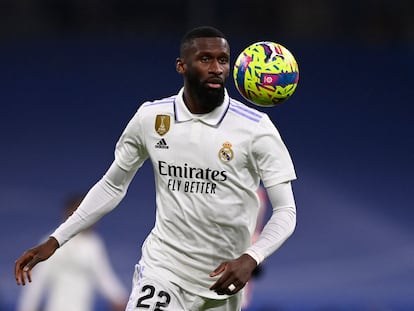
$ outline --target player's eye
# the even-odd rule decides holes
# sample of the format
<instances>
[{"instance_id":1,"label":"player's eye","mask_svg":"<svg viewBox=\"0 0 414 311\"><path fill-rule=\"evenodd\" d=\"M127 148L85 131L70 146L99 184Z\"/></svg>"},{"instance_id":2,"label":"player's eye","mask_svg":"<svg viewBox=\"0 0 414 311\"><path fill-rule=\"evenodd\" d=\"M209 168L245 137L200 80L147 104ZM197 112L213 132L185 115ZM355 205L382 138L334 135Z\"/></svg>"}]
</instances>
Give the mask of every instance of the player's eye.
<instances>
[{"instance_id":1,"label":"player's eye","mask_svg":"<svg viewBox=\"0 0 414 311\"><path fill-rule=\"evenodd\" d=\"M223 57L219 58L219 63L221 64L225 64L229 62L229 59L226 57Z\"/></svg>"}]
</instances>

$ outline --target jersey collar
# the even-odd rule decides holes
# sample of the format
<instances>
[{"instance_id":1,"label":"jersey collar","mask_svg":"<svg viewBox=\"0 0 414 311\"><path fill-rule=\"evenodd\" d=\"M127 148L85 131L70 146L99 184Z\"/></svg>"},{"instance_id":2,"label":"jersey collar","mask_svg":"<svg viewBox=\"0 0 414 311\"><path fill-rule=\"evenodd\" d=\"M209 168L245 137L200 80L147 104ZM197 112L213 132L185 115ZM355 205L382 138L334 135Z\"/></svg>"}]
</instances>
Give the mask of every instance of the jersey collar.
<instances>
[{"instance_id":1,"label":"jersey collar","mask_svg":"<svg viewBox=\"0 0 414 311\"><path fill-rule=\"evenodd\" d=\"M183 97L184 88L182 88L177 95L174 104L175 121L179 122L183 122L192 120L197 119L209 125L214 126L218 125L224 117L229 107L230 99L226 89L223 104L213 110L212 112L200 115L196 119L190 111L189 111L184 102Z\"/></svg>"}]
</instances>

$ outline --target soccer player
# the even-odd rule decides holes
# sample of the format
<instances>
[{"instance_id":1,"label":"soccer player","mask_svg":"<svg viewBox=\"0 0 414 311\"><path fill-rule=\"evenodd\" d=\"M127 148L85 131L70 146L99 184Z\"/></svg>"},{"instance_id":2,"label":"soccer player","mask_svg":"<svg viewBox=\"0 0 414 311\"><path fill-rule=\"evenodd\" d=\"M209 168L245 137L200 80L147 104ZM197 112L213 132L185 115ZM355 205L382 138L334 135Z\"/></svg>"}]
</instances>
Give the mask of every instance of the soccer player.
<instances>
[{"instance_id":1,"label":"soccer player","mask_svg":"<svg viewBox=\"0 0 414 311\"><path fill-rule=\"evenodd\" d=\"M257 265L277 250L293 232L296 224L296 210L291 183L296 177L294 167L287 149L278 131L267 115L229 97L225 85L230 73L230 46L222 32L213 27L203 26L191 30L183 36L180 47L180 54L176 61L176 70L183 78L183 88L175 95L159 100L144 102L129 122L116 145L114 161L106 173L90 190L76 212L55 230L47 241L25 252L15 263L15 277L18 285L32 280L31 270L38 263L48 258L77 233L93 224L118 205L124 196L131 181L145 160L150 159L155 173L157 210L155 224L142 247L142 256L135 268L132 290L126 310L201 311L236 311L241 309L243 289ZM273 211L257 241L251 243L259 210L258 187L261 180L266 189Z\"/></svg>"},{"instance_id":2,"label":"soccer player","mask_svg":"<svg viewBox=\"0 0 414 311\"><path fill-rule=\"evenodd\" d=\"M81 232L72 239L54 256L34 272L35 282L23 289L17 303L17 311L38 311L42 310L49 311L93 311L95 294L100 293L106 300L113 311L125 310L128 295L126 289L113 270L102 238L90 228ZM84 196L75 194L67 199L64 205L64 220L76 210Z\"/></svg>"}]
</instances>

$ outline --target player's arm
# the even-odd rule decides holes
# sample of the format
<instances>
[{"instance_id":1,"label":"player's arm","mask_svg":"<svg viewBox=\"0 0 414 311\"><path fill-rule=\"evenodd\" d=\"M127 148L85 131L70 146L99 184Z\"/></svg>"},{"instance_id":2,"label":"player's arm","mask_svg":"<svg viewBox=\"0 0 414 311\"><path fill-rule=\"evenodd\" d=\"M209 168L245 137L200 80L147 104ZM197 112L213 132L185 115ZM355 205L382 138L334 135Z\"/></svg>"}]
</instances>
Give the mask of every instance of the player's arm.
<instances>
[{"instance_id":1,"label":"player's arm","mask_svg":"<svg viewBox=\"0 0 414 311\"><path fill-rule=\"evenodd\" d=\"M276 251L292 234L296 226L296 206L290 181L267 188L266 189L272 208L272 214L258 238L246 252L249 255L259 264L266 258Z\"/></svg>"},{"instance_id":2,"label":"player's arm","mask_svg":"<svg viewBox=\"0 0 414 311\"><path fill-rule=\"evenodd\" d=\"M73 214L51 234L59 243L59 245L62 245L75 235L93 225L105 215L114 209L120 202L126 194L128 187L134 176L138 168L131 169L130 171L123 170L116 162L113 162L111 166L102 179L97 182L89 191L79 206Z\"/></svg>"},{"instance_id":3,"label":"player's arm","mask_svg":"<svg viewBox=\"0 0 414 311\"><path fill-rule=\"evenodd\" d=\"M24 252L22 256L16 260L15 265L15 278L18 285L26 285L26 279L30 282L32 281L32 277L31 272L32 268L38 263L47 259L55 252L59 245L56 239L51 236L48 240Z\"/></svg>"},{"instance_id":4,"label":"player's arm","mask_svg":"<svg viewBox=\"0 0 414 311\"><path fill-rule=\"evenodd\" d=\"M262 232L256 241L246 251L243 255L236 259L222 263L217 268L210 276L213 277L221 274L220 278L212 285L210 289L215 291L219 294L233 294L242 289L250 278L254 269L267 257L277 250L288 238L294 231L296 224L296 207L290 181L267 188L267 192L273 211L271 217L264 227Z\"/></svg>"},{"instance_id":5,"label":"player's arm","mask_svg":"<svg viewBox=\"0 0 414 311\"><path fill-rule=\"evenodd\" d=\"M30 283L32 280L31 271L36 264L49 258L63 244L76 234L92 225L118 205L124 196L130 183L138 168L133 169L126 171L121 168L114 162L104 176L90 190L76 211L63 223L55 230L47 241L25 252L15 263L15 277L17 285L25 285L27 279Z\"/></svg>"}]
</instances>

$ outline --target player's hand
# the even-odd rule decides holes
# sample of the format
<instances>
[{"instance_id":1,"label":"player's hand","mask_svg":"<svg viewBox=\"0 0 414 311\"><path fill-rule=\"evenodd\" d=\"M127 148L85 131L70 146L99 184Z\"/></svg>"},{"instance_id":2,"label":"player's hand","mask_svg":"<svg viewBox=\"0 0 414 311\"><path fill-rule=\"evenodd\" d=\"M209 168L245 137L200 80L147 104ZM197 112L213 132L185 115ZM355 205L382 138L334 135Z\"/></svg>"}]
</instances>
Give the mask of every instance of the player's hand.
<instances>
[{"instance_id":1,"label":"player's hand","mask_svg":"<svg viewBox=\"0 0 414 311\"><path fill-rule=\"evenodd\" d=\"M51 236L47 241L35 247L30 249L23 253L23 255L18 258L15 263L15 277L17 285L25 285L27 279L30 283L32 280L31 271L36 264L49 258L55 252L59 245L56 239Z\"/></svg>"},{"instance_id":2,"label":"player's hand","mask_svg":"<svg viewBox=\"0 0 414 311\"><path fill-rule=\"evenodd\" d=\"M253 271L257 265L256 261L250 256L246 254L242 254L239 258L221 263L210 275L210 277L221 275L219 279L209 288L220 295L228 294L227 295L235 294L245 286L247 282L250 278Z\"/></svg>"}]
</instances>

